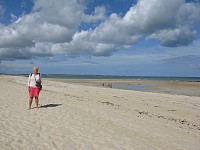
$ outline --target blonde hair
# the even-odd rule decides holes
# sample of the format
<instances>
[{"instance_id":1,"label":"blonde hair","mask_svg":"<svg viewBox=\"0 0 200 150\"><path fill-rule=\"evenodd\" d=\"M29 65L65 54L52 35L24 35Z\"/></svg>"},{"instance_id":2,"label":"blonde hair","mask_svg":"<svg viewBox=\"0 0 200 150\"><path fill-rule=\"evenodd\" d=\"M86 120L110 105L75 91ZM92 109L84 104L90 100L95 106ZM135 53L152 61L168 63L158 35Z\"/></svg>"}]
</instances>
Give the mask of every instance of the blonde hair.
<instances>
[{"instance_id":1,"label":"blonde hair","mask_svg":"<svg viewBox=\"0 0 200 150\"><path fill-rule=\"evenodd\" d=\"M36 66L34 66L33 70L38 70L40 69Z\"/></svg>"}]
</instances>

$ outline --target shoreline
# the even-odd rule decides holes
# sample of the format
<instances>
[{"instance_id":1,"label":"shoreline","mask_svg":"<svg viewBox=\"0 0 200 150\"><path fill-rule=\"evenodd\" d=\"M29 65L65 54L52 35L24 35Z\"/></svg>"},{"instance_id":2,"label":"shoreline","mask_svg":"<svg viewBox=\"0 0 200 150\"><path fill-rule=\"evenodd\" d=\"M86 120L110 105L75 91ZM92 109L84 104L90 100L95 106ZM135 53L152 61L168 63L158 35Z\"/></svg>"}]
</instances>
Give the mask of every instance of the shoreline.
<instances>
[{"instance_id":1,"label":"shoreline","mask_svg":"<svg viewBox=\"0 0 200 150\"><path fill-rule=\"evenodd\" d=\"M154 80L146 80L126 79L69 79L49 78L43 78L46 80L62 82L66 83L84 85L97 87L101 87L110 88L112 84L112 88L117 89L131 90L136 91L140 91L158 93L163 93L176 95L180 95L195 96L200 97L200 82L182 81L178 81Z\"/></svg>"},{"instance_id":2,"label":"shoreline","mask_svg":"<svg viewBox=\"0 0 200 150\"><path fill-rule=\"evenodd\" d=\"M62 79L73 79L94 80L143 80L160 81L173 81L190 82L200 82L200 77L195 76L193 77L188 77L170 76L134 76L116 75L88 75L66 74L42 74L43 78L47 78ZM27 77L30 75L28 74L0 74L0 75L15 76L20 76Z\"/></svg>"}]
</instances>

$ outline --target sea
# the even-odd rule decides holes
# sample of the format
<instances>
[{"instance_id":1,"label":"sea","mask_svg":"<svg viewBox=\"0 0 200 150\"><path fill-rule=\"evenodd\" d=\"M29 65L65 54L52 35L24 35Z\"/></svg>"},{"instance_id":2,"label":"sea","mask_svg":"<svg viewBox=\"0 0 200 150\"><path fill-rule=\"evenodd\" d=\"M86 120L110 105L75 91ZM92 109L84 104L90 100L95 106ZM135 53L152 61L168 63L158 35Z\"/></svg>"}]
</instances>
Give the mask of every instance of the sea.
<instances>
[{"instance_id":1,"label":"sea","mask_svg":"<svg viewBox=\"0 0 200 150\"><path fill-rule=\"evenodd\" d=\"M200 82L200 77L177 77L161 76L126 76L110 75L81 75L65 74L42 74L42 77L45 78L52 78L69 79L125 79L129 80L127 79L142 80L157 80L174 81L179 81L196 82Z\"/></svg>"}]
</instances>

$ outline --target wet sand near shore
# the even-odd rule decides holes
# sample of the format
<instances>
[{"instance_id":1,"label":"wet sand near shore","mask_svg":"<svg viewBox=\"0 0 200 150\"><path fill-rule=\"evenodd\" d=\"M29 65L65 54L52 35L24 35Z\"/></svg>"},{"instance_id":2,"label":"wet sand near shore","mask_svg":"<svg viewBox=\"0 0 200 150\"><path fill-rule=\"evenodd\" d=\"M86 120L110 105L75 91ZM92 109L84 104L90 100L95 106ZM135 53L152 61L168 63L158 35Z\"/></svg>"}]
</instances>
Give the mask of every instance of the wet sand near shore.
<instances>
[{"instance_id":1,"label":"wet sand near shore","mask_svg":"<svg viewBox=\"0 0 200 150\"><path fill-rule=\"evenodd\" d=\"M124 79L63 79L53 78L49 78L45 80L57 81L67 83L77 84L84 85L92 86L109 88L110 86L108 85L112 84L112 88L123 89L130 90L143 91L159 93L164 93L182 95L192 96L196 96L200 97L200 82L179 81L175 81L155 80L144 80Z\"/></svg>"}]
</instances>

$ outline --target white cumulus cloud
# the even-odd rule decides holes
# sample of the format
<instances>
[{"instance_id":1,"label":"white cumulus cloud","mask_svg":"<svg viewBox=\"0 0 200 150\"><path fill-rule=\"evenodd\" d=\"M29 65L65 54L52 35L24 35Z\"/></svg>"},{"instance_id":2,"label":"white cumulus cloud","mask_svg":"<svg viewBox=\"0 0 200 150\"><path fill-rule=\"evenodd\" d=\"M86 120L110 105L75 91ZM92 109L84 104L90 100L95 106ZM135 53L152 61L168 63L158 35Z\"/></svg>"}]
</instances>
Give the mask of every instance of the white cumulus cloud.
<instances>
[{"instance_id":1,"label":"white cumulus cloud","mask_svg":"<svg viewBox=\"0 0 200 150\"><path fill-rule=\"evenodd\" d=\"M106 14L106 10L105 7L101 6L97 6L96 8L95 6L95 9L93 13L89 15L88 14L84 14L82 18L82 21L85 22L94 22L104 20L106 19L106 15L104 14Z\"/></svg>"},{"instance_id":2,"label":"white cumulus cloud","mask_svg":"<svg viewBox=\"0 0 200 150\"><path fill-rule=\"evenodd\" d=\"M194 28L200 25L200 7L199 3L186 3L185 0L138 0L136 4L131 7L123 16L114 13L109 16L106 16L106 8L98 5L90 15L83 12L88 8L83 1L73 0L35 0L33 8L29 14L23 15L9 25L0 25L0 59L7 59L28 58L36 56L51 56L58 53L68 56L88 55L101 56L109 56L118 50L133 46L135 44L142 38L160 40L161 45L170 47L185 46L191 44L195 39L197 32ZM96 27L92 29L78 31L79 26L84 23L88 24L98 22ZM0 6L0 15L3 10Z\"/></svg>"},{"instance_id":3,"label":"white cumulus cloud","mask_svg":"<svg viewBox=\"0 0 200 150\"><path fill-rule=\"evenodd\" d=\"M141 37L145 36L149 37L146 39L156 39L160 41L161 45L171 47L182 46L189 45L195 39L196 31L191 29L195 23L198 23L199 16L197 15L200 8L198 5L185 3L185 0L175 0L177 1L169 0L168 1L162 0L139 0L137 4L131 7L127 13L122 17L114 13L97 27L93 30L83 31L78 32L73 36L72 41L67 43L61 44L57 44L53 49L54 52L59 51L69 55L78 55L87 53L93 55L109 56L110 55L117 50L123 47L130 46L138 42ZM186 18L185 23L183 23L183 16L180 16L181 12L185 12Z\"/></svg>"},{"instance_id":4,"label":"white cumulus cloud","mask_svg":"<svg viewBox=\"0 0 200 150\"><path fill-rule=\"evenodd\" d=\"M157 30L164 29L175 25L176 23L176 15L179 9L183 4L184 6L184 0L139 0L137 4L135 6L131 7L124 17L123 20L131 33L149 33L154 32Z\"/></svg>"},{"instance_id":5,"label":"white cumulus cloud","mask_svg":"<svg viewBox=\"0 0 200 150\"><path fill-rule=\"evenodd\" d=\"M151 39L151 38L160 40L162 45L171 47L175 47L180 46L187 45L191 44L194 39L196 35L196 32L194 31L192 31L186 28L178 28L174 29L170 29L162 30L157 33L153 34L147 38Z\"/></svg>"},{"instance_id":6,"label":"white cumulus cloud","mask_svg":"<svg viewBox=\"0 0 200 150\"><path fill-rule=\"evenodd\" d=\"M34 42L31 40L26 39L21 33L16 30L12 28L8 27L2 25L1 27L0 25L0 47L3 48L19 48L33 46Z\"/></svg>"}]
</instances>

